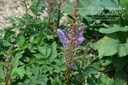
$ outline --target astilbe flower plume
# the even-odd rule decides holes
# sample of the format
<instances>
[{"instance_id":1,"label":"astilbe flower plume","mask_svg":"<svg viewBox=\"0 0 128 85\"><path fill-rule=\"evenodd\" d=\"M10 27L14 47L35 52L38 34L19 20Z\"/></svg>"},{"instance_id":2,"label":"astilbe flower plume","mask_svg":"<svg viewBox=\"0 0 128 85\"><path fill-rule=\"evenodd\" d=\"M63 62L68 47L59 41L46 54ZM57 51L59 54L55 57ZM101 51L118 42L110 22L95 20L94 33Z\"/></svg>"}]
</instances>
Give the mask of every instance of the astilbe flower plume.
<instances>
[{"instance_id":1,"label":"astilbe flower plume","mask_svg":"<svg viewBox=\"0 0 128 85\"><path fill-rule=\"evenodd\" d=\"M62 43L64 47L65 51L63 51L67 54L65 55L70 55L69 49L70 49L69 43L72 43L71 38L72 33L70 34L69 34L65 31L60 30L62 29L57 29L57 32L59 36L60 40ZM76 32L76 28L75 31L73 30L75 33L74 37L73 37L75 40L75 44L76 46L81 44L85 39L83 36L83 34L84 26L80 26ZM72 69L73 68L74 68L76 64L76 61L72 61L70 65ZM67 56L65 57L66 63L68 61Z\"/></svg>"},{"instance_id":2,"label":"astilbe flower plume","mask_svg":"<svg viewBox=\"0 0 128 85\"><path fill-rule=\"evenodd\" d=\"M66 43L70 42L70 38L69 33L68 35L66 31L62 31L61 29L57 29L57 32L61 41L64 47L65 45L66 47ZM83 32L84 26L82 26L78 28L78 32L77 32L75 37L76 43L76 45L79 45L85 40L83 36Z\"/></svg>"}]
</instances>

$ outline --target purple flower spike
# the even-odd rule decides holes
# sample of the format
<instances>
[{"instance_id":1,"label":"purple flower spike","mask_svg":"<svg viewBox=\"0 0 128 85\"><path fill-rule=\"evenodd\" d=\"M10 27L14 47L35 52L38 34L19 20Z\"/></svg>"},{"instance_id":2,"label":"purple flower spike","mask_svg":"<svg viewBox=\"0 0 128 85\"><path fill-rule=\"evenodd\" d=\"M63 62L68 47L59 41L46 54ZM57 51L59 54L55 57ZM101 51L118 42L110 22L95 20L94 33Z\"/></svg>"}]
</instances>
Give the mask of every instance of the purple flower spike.
<instances>
[{"instance_id":1,"label":"purple flower spike","mask_svg":"<svg viewBox=\"0 0 128 85\"><path fill-rule=\"evenodd\" d=\"M79 45L85 40L83 36L83 29L78 29L78 33L75 38L76 38L76 44Z\"/></svg>"},{"instance_id":2,"label":"purple flower spike","mask_svg":"<svg viewBox=\"0 0 128 85\"><path fill-rule=\"evenodd\" d=\"M83 31L85 27L86 26L80 26L78 29L78 31Z\"/></svg>"},{"instance_id":3,"label":"purple flower spike","mask_svg":"<svg viewBox=\"0 0 128 85\"><path fill-rule=\"evenodd\" d=\"M74 37L77 39L83 37L83 32L81 31L82 32L78 32L78 34Z\"/></svg>"},{"instance_id":4,"label":"purple flower spike","mask_svg":"<svg viewBox=\"0 0 128 85\"><path fill-rule=\"evenodd\" d=\"M64 46L65 44L65 43L69 41L69 38L67 33L62 31L63 30L57 29L57 32L61 41L63 44Z\"/></svg>"},{"instance_id":5,"label":"purple flower spike","mask_svg":"<svg viewBox=\"0 0 128 85\"><path fill-rule=\"evenodd\" d=\"M80 39L79 37L76 41L76 44L79 45L85 40L82 36Z\"/></svg>"},{"instance_id":6,"label":"purple flower spike","mask_svg":"<svg viewBox=\"0 0 128 85\"><path fill-rule=\"evenodd\" d=\"M67 64L68 60L68 56L69 58L71 54L69 50L68 49L70 48L67 43L69 42L70 44L71 40L70 38L72 34L72 32L76 32L74 34L75 34L75 37L72 38L75 38L76 45L80 45L85 39L83 36L83 34L84 26L80 26L77 31L76 30L76 29L71 32L70 36L68 35L66 31L63 31L59 29L57 29L57 33L58 33L60 40L62 43L63 44L66 56L65 58L64 56L64 59L67 65L68 63ZM70 65L71 69L74 69L76 65L76 61L72 61Z\"/></svg>"}]
</instances>

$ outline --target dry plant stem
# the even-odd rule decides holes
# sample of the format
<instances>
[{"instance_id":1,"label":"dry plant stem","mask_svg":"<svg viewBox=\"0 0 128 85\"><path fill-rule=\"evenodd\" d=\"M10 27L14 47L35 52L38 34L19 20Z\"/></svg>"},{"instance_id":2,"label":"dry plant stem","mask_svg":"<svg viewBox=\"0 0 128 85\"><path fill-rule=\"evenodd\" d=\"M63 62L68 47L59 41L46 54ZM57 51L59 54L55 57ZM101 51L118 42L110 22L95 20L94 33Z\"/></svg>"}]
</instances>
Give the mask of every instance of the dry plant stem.
<instances>
[{"instance_id":1,"label":"dry plant stem","mask_svg":"<svg viewBox=\"0 0 128 85\"><path fill-rule=\"evenodd\" d=\"M50 28L50 24L51 18L50 20L51 16L51 11L48 17L48 24L47 28L49 29Z\"/></svg>"},{"instance_id":2,"label":"dry plant stem","mask_svg":"<svg viewBox=\"0 0 128 85\"><path fill-rule=\"evenodd\" d=\"M68 44L69 47L66 51L70 53L65 55L67 60L66 62L67 66L67 68L65 78L66 84L69 85L70 83L70 78L71 64L72 64L74 60L73 59L74 55L73 57L75 46L76 48L76 43L74 38L76 33L75 31L76 29L76 25L75 23L72 27L71 32L71 37L70 35L71 40Z\"/></svg>"},{"instance_id":3,"label":"dry plant stem","mask_svg":"<svg viewBox=\"0 0 128 85\"><path fill-rule=\"evenodd\" d=\"M60 20L60 16L61 10L62 0L60 0L58 3L58 19L57 24L57 28L59 28Z\"/></svg>"},{"instance_id":4,"label":"dry plant stem","mask_svg":"<svg viewBox=\"0 0 128 85\"><path fill-rule=\"evenodd\" d=\"M11 84L11 80L9 76L9 72L11 68L11 66L12 66L10 62L11 58L11 55L10 57L13 47L15 46L13 45L12 44L8 51L7 56L5 56L6 60L5 61L6 65L4 66L4 70L6 77L5 76L5 81L6 85L10 85Z\"/></svg>"},{"instance_id":5,"label":"dry plant stem","mask_svg":"<svg viewBox=\"0 0 128 85\"><path fill-rule=\"evenodd\" d=\"M22 1L25 6L26 14L27 16L28 12L27 3L25 1L27 0L24 0Z\"/></svg>"},{"instance_id":6,"label":"dry plant stem","mask_svg":"<svg viewBox=\"0 0 128 85\"><path fill-rule=\"evenodd\" d=\"M74 14L73 15L74 19L74 23L78 22L77 21L77 15L79 3L79 0L76 0L74 8Z\"/></svg>"},{"instance_id":7,"label":"dry plant stem","mask_svg":"<svg viewBox=\"0 0 128 85\"><path fill-rule=\"evenodd\" d=\"M72 47L68 49L70 51L68 52L72 54L66 56L67 58L67 63L66 61L67 67L65 78L66 84L69 85L70 83L70 69L71 71L70 67L71 69L71 64L72 58L73 54L72 56L73 52ZM69 45L70 46L72 46L70 42Z\"/></svg>"},{"instance_id":8,"label":"dry plant stem","mask_svg":"<svg viewBox=\"0 0 128 85\"><path fill-rule=\"evenodd\" d=\"M47 2L49 7L48 10L48 15L49 13L48 17L48 21L47 32L48 34L48 29L50 28L51 18L52 9L53 5L52 7L53 3L51 2Z\"/></svg>"},{"instance_id":9,"label":"dry plant stem","mask_svg":"<svg viewBox=\"0 0 128 85\"><path fill-rule=\"evenodd\" d=\"M67 68L65 77L66 79L65 80L67 85L71 84L70 83L70 78L71 64L72 64L74 60L73 59L74 55L72 54L74 54L74 50L76 46L76 40L74 38L76 34L76 30L77 26L76 24L77 20L77 14L78 8L79 4L78 6L79 2L78 4L79 0L76 0L76 5L74 7L74 14L73 12L74 22L71 30L71 34L70 38L71 40L68 44L69 48L68 49L70 55L67 55L66 53L67 62L66 60Z\"/></svg>"},{"instance_id":10,"label":"dry plant stem","mask_svg":"<svg viewBox=\"0 0 128 85\"><path fill-rule=\"evenodd\" d=\"M9 76L9 63L7 61L7 66L6 64L4 68L5 70L6 78L5 79L6 85L10 85Z\"/></svg>"},{"instance_id":11,"label":"dry plant stem","mask_svg":"<svg viewBox=\"0 0 128 85\"><path fill-rule=\"evenodd\" d=\"M65 80L67 85L71 84L70 83L70 66L67 66L66 74L65 77L66 75L66 80Z\"/></svg>"}]
</instances>

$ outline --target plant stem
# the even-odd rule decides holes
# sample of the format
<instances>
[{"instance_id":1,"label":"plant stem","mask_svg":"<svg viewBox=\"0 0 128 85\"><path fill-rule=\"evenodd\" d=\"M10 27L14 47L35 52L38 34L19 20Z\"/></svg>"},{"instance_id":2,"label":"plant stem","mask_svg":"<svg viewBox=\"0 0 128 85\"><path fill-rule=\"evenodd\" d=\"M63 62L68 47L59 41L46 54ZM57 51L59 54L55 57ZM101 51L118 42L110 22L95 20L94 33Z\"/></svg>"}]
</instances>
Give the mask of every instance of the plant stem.
<instances>
[{"instance_id":1,"label":"plant stem","mask_svg":"<svg viewBox=\"0 0 128 85\"><path fill-rule=\"evenodd\" d=\"M66 55L65 54L67 61L66 60L67 68L65 76L66 85L69 85L70 83L70 78L71 64L75 61L73 59L74 55L72 55L76 52L74 50L76 47L76 40L74 38L76 34L76 30L77 26L76 24L77 18L78 4L79 0L76 0L76 5L74 7L74 11L73 16L74 14L73 18L74 16L74 22L72 26L70 38L71 40L72 41L68 43L69 48L67 49L66 49L65 53ZM69 54L67 53L66 52L69 52Z\"/></svg>"},{"instance_id":2,"label":"plant stem","mask_svg":"<svg viewBox=\"0 0 128 85\"><path fill-rule=\"evenodd\" d=\"M73 49L69 48L67 50L66 48L64 52L65 52L66 59L66 63L67 69L66 70L65 79L66 85L69 85L70 83L70 71L71 65L71 61L72 57L71 59L72 55L73 54L69 54L68 56L67 52L71 53L71 50ZM67 43L69 44L70 47L71 45L71 43Z\"/></svg>"},{"instance_id":3,"label":"plant stem","mask_svg":"<svg viewBox=\"0 0 128 85\"><path fill-rule=\"evenodd\" d=\"M27 0L23 0L24 6L25 4L26 15L28 15L28 10L26 2L25 1Z\"/></svg>"},{"instance_id":4,"label":"plant stem","mask_svg":"<svg viewBox=\"0 0 128 85\"><path fill-rule=\"evenodd\" d=\"M76 42L74 38L76 34L75 32L76 28L76 24L73 24L71 31L71 36L70 36L71 38L71 42L68 43L69 47L70 48L66 49L65 53L66 55L66 57L67 61L66 59L67 68L65 77L66 79L65 80L67 85L71 84L70 83L70 76L71 64L73 63L73 59L74 55L72 54L74 54L74 50L76 46ZM69 53L66 53L67 52Z\"/></svg>"},{"instance_id":5,"label":"plant stem","mask_svg":"<svg viewBox=\"0 0 128 85\"><path fill-rule=\"evenodd\" d=\"M7 65L5 67L6 71L5 69L6 77L5 79L6 85L10 85L9 82L9 62L7 62Z\"/></svg>"},{"instance_id":6,"label":"plant stem","mask_svg":"<svg viewBox=\"0 0 128 85\"><path fill-rule=\"evenodd\" d=\"M70 76L70 66L67 66L66 75L65 74L66 78L66 85L69 85L70 83L70 78L69 80Z\"/></svg>"},{"instance_id":7,"label":"plant stem","mask_svg":"<svg viewBox=\"0 0 128 85\"><path fill-rule=\"evenodd\" d=\"M7 54L9 55L5 56L6 59L5 62L6 65L4 66L4 70L6 77L5 76L5 81L6 85L10 85L11 84L10 80L11 82L11 78L9 76L9 72L11 68L10 59L11 61L11 53L14 46L15 45L11 45L11 47L9 49Z\"/></svg>"},{"instance_id":8,"label":"plant stem","mask_svg":"<svg viewBox=\"0 0 128 85\"><path fill-rule=\"evenodd\" d=\"M50 24L51 18L50 20L51 16L51 12L50 12L48 17L48 21L47 32L48 34L48 29L50 28Z\"/></svg>"},{"instance_id":9,"label":"plant stem","mask_svg":"<svg viewBox=\"0 0 128 85\"><path fill-rule=\"evenodd\" d=\"M58 4L58 19L57 24L57 28L59 28L60 20L61 7L62 2L61 1L61 0L60 1Z\"/></svg>"},{"instance_id":10,"label":"plant stem","mask_svg":"<svg viewBox=\"0 0 128 85\"><path fill-rule=\"evenodd\" d=\"M48 4L48 21L47 30L47 34L49 29L50 28L51 18L51 17L53 6L53 2L49 1L51 2L47 2Z\"/></svg>"},{"instance_id":11,"label":"plant stem","mask_svg":"<svg viewBox=\"0 0 128 85\"><path fill-rule=\"evenodd\" d=\"M77 21L77 13L79 9L78 10L79 4L79 0L76 0L74 8L74 15L73 13L74 19L74 23L78 22Z\"/></svg>"}]
</instances>

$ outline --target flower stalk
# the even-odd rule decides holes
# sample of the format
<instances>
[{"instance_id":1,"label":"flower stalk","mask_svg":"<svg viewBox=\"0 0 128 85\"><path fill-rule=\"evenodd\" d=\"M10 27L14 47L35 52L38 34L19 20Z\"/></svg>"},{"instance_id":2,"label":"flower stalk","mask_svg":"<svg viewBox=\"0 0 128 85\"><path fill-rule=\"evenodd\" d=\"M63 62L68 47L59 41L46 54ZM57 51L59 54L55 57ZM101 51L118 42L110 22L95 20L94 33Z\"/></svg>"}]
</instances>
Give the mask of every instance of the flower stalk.
<instances>
[{"instance_id":1,"label":"flower stalk","mask_svg":"<svg viewBox=\"0 0 128 85\"><path fill-rule=\"evenodd\" d=\"M61 11L62 0L59 0L58 5L58 17L57 24L57 28L59 28L60 21L60 17Z\"/></svg>"},{"instance_id":2,"label":"flower stalk","mask_svg":"<svg viewBox=\"0 0 128 85\"><path fill-rule=\"evenodd\" d=\"M79 8L79 0L76 0L75 5L73 9L74 11L73 15L74 19L74 23L78 22L77 21L77 13L79 9L78 6Z\"/></svg>"},{"instance_id":3,"label":"flower stalk","mask_svg":"<svg viewBox=\"0 0 128 85\"><path fill-rule=\"evenodd\" d=\"M73 70L76 64L76 60L78 60L74 58L75 56L74 57L75 52L75 48L77 48L77 46L81 44L85 39L84 40L83 33L84 27L82 24L77 30L77 15L79 3L79 0L76 0L76 5L74 6L74 10L73 14L74 20L72 27L70 31L70 34L69 34L65 31L63 31L59 29L57 29L57 32L59 36L60 40L62 43L64 47L64 53L66 65L67 67L65 75L65 81L67 85L71 84L70 83L70 72L72 68Z\"/></svg>"},{"instance_id":4,"label":"flower stalk","mask_svg":"<svg viewBox=\"0 0 128 85\"><path fill-rule=\"evenodd\" d=\"M78 60L74 58L75 50L73 49L77 48L77 46L81 44L85 39L84 40L83 34L84 26L80 26L77 31L76 27L77 28L75 23L72 27L70 34L69 33L68 35L66 31L63 31L59 29L57 29L57 32L64 47L64 51L65 61L67 68L65 76L65 81L67 85L69 85L70 81L70 72L72 68L73 70L76 64L76 60Z\"/></svg>"},{"instance_id":5,"label":"flower stalk","mask_svg":"<svg viewBox=\"0 0 128 85\"><path fill-rule=\"evenodd\" d=\"M47 9L48 15L48 23L47 28L47 32L48 34L48 30L50 29L51 20L53 8L54 3L52 2L54 1L47 1L48 5Z\"/></svg>"},{"instance_id":6,"label":"flower stalk","mask_svg":"<svg viewBox=\"0 0 128 85\"><path fill-rule=\"evenodd\" d=\"M12 67L12 65L10 61L11 61L11 56L12 50L14 46L15 45L11 45L11 46L8 51L7 54L6 56L5 54L6 61L5 59L4 71L6 76L4 80L6 84L7 85L11 85L11 81L12 79L9 75L10 70Z\"/></svg>"}]
</instances>

